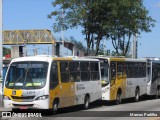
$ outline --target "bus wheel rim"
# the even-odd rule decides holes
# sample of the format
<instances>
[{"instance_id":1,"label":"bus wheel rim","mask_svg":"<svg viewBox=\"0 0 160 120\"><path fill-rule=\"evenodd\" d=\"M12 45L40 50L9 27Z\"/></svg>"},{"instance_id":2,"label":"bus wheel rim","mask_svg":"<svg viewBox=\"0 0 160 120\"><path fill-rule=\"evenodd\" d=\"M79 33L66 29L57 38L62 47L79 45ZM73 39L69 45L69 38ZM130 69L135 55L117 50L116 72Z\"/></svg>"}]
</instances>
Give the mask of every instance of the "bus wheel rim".
<instances>
[{"instance_id":1,"label":"bus wheel rim","mask_svg":"<svg viewBox=\"0 0 160 120\"><path fill-rule=\"evenodd\" d=\"M136 90L136 101L140 100L139 99L139 90Z\"/></svg>"},{"instance_id":2,"label":"bus wheel rim","mask_svg":"<svg viewBox=\"0 0 160 120\"><path fill-rule=\"evenodd\" d=\"M53 110L55 113L58 109L58 107L57 103L54 103Z\"/></svg>"},{"instance_id":3,"label":"bus wheel rim","mask_svg":"<svg viewBox=\"0 0 160 120\"><path fill-rule=\"evenodd\" d=\"M117 104L121 103L121 96L118 92L117 97Z\"/></svg>"},{"instance_id":4,"label":"bus wheel rim","mask_svg":"<svg viewBox=\"0 0 160 120\"><path fill-rule=\"evenodd\" d=\"M89 98L87 96L85 99L85 109L88 109L89 105Z\"/></svg>"}]
</instances>

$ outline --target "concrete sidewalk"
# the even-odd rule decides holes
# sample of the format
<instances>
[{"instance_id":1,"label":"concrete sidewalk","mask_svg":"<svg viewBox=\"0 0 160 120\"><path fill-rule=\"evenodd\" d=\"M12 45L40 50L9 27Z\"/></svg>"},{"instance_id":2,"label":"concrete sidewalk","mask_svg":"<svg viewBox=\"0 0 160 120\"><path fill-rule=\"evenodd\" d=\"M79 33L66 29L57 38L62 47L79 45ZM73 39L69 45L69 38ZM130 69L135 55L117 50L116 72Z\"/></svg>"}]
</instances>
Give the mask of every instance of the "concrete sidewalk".
<instances>
[{"instance_id":1,"label":"concrete sidewalk","mask_svg":"<svg viewBox=\"0 0 160 120\"><path fill-rule=\"evenodd\" d=\"M4 108L3 105L2 95L0 95L0 112L7 111L11 111L11 109Z\"/></svg>"},{"instance_id":2,"label":"concrete sidewalk","mask_svg":"<svg viewBox=\"0 0 160 120\"><path fill-rule=\"evenodd\" d=\"M3 107L0 107L0 112L12 111L12 109L8 109Z\"/></svg>"},{"instance_id":3,"label":"concrete sidewalk","mask_svg":"<svg viewBox=\"0 0 160 120\"><path fill-rule=\"evenodd\" d=\"M3 104L2 95L0 95L0 119L2 116L2 112L8 112L13 110L11 109L7 109L3 107Z\"/></svg>"},{"instance_id":4,"label":"concrete sidewalk","mask_svg":"<svg viewBox=\"0 0 160 120\"><path fill-rule=\"evenodd\" d=\"M3 103L2 94L2 84L0 82L0 117L2 117L2 112L6 112L11 111L11 109L7 109L3 107Z\"/></svg>"}]
</instances>

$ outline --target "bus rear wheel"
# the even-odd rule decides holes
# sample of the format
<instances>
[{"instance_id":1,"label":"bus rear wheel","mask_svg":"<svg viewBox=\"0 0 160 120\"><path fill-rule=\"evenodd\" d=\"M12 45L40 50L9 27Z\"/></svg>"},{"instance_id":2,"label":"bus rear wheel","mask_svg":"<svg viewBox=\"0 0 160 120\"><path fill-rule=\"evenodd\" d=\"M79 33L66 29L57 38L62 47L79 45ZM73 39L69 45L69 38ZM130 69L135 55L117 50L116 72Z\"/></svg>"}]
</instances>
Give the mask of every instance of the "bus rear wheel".
<instances>
[{"instance_id":1,"label":"bus rear wheel","mask_svg":"<svg viewBox=\"0 0 160 120\"><path fill-rule=\"evenodd\" d=\"M138 88L136 88L135 95L135 102L139 101L139 94L140 92Z\"/></svg>"},{"instance_id":2,"label":"bus rear wheel","mask_svg":"<svg viewBox=\"0 0 160 120\"><path fill-rule=\"evenodd\" d=\"M90 96L86 95L84 101L84 108L85 110L89 108L89 97Z\"/></svg>"}]
</instances>

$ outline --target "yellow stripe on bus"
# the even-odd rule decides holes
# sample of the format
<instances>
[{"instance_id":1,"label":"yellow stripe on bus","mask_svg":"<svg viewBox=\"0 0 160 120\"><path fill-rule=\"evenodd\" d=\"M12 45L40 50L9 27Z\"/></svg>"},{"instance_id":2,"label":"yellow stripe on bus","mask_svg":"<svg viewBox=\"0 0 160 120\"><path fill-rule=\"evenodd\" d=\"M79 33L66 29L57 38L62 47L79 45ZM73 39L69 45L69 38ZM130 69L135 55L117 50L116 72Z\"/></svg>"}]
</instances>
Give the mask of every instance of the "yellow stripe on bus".
<instances>
[{"instance_id":1,"label":"yellow stripe on bus","mask_svg":"<svg viewBox=\"0 0 160 120\"><path fill-rule=\"evenodd\" d=\"M17 90L4 88L4 95L9 97L12 96L22 96L22 90ZM14 93L15 93L15 94L14 95Z\"/></svg>"},{"instance_id":2,"label":"yellow stripe on bus","mask_svg":"<svg viewBox=\"0 0 160 120\"><path fill-rule=\"evenodd\" d=\"M74 59L70 58L60 58L56 57L58 58L53 58L53 60L57 60L64 61L62 60L67 61L72 61Z\"/></svg>"}]
</instances>

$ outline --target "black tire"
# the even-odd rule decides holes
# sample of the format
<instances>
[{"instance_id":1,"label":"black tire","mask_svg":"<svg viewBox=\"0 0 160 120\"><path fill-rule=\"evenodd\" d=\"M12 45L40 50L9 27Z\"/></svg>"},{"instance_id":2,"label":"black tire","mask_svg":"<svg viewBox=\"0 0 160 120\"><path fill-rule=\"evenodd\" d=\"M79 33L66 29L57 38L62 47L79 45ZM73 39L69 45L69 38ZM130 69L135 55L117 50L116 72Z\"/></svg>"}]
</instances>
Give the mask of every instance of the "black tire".
<instances>
[{"instance_id":1,"label":"black tire","mask_svg":"<svg viewBox=\"0 0 160 120\"><path fill-rule=\"evenodd\" d=\"M89 96L85 96L84 103L84 108L85 110L89 108Z\"/></svg>"},{"instance_id":2,"label":"black tire","mask_svg":"<svg viewBox=\"0 0 160 120\"><path fill-rule=\"evenodd\" d=\"M156 92L156 96L155 96L157 100L159 97L159 89L157 87Z\"/></svg>"},{"instance_id":3,"label":"black tire","mask_svg":"<svg viewBox=\"0 0 160 120\"><path fill-rule=\"evenodd\" d=\"M57 114L58 108L58 101L56 99L53 103L52 112L52 114Z\"/></svg>"},{"instance_id":4,"label":"black tire","mask_svg":"<svg viewBox=\"0 0 160 120\"><path fill-rule=\"evenodd\" d=\"M121 103L121 93L119 92L118 91L116 99L116 103L117 105Z\"/></svg>"},{"instance_id":5,"label":"black tire","mask_svg":"<svg viewBox=\"0 0 160 120\"><path fill-rule=\"evenodd\" d=\"M138 88L137 88L135 92L135 102L138 102L139 100L139 96L140 98L139 94L140 92Z\"/></svg>"}]
</instances>

